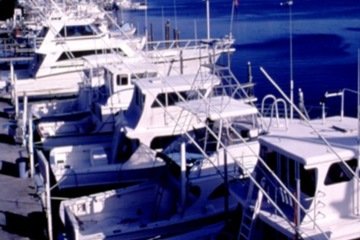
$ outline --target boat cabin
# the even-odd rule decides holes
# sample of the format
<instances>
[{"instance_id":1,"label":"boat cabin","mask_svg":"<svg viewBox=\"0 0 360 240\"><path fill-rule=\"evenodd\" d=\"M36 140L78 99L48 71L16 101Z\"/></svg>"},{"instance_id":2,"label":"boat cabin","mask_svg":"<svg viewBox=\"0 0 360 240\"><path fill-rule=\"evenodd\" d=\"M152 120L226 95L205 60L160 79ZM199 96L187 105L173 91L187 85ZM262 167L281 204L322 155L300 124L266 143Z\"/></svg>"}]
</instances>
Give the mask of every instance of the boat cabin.
<instances>
[{"instance_id":1,"label":"boat cabin","mask_svg":"<svg viewBox=\"0 0 360 240\"><path fill-rule=\"evenodd\" d=\"M84 64L82 57L90 55L99 55L113 52L125 56L133 56L135 52L142 49L145 43L143 37L123 36L119 34L112 36L106 22L104 21L103 17L99 17L99 13L93 15L89 14L64 14L54 13L43 24L43 28L40 32L36 40L36 62L32 65L31 70L37 78L67 72L83 70Z\"/></svg>"},{"instance_id":2,"label":"boat cabin","mask_svg":"<svg viewBox=\"0 0 360 240\"><path fill-rule=\"evenodd\" d=\"M91 92L92 104L92 108L93 110L101 121L114 116L120 111L125 112L128 108L133 96L134 89L133 80L139 79L139 80L157 76L158 74L150 64L145 63L140 66L136 63L130 63L124 64L121 62L117 62L120 60L114 55L106 55L106 54L101 57L102 59L100 60L103 64L98 67L94 67L84 71L84 79L82 91ZM92 55L85 58L87 62L91 63L95 61L94 59L99 57ZM109 63L109 59L114 59L110 64Z\"/></svg>"},{"instance_id":3,"label":"boat cabin","mask_svg":"<svg viewBox=\"0 0 360 240\"><path fill-rule=\"evenodd\" d=\"M195 74L189 74L178 76L168 76L165 78L156 77L132 81L135 85L134 94L128 110L124 116L124 130L128 138L133 139L140 139L145 144L155 149L161 149L164 142L168 142L174 136L188 130L187 129L191 122L195 125L203 124L189 115L191 114L176 104L180 102L185 102L192 99L207 98L212 94L213 87L220 84L220 79L216 76L211 74L207 74L200 77Z\"/></svg>"},{"instance_id":4,"label":"boat cabin","mask_svg":"<svg viewBox=\"0 0 360 240\"><path fill-rule=\"evenodd\" d=\"M253 175L261 188L262 195L267 194L271 200L264 196L261 202L259 212L259 218L266 224L288 238L292 238L297 234L305 239L314 237L344 239L354 239L360 237L359 206L359 196L360 192L358 188L359 181L358 168L358 121L354 118L329 117L325 123L321 120L311 120L310 125L300 120L293 120L288 129L273 129L266 135L260 137L260 156L262 160L258 162ZM246 204L246 194L239 198L243 206ZM239 196L240 190L233 187L233 192Z\"/></svg>"}]
</instances>

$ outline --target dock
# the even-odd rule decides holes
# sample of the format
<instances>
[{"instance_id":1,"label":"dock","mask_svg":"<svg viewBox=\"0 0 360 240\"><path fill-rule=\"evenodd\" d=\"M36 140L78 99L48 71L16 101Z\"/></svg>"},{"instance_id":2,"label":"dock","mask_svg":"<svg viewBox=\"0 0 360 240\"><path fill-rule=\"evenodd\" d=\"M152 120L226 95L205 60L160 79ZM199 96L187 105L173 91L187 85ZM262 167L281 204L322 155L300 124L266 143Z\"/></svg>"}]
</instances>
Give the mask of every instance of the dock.
<instances>
[{"instance_id":1,"label":"dock","mask_svg":"<svg viewBox=\"0 0 360 240\"><path fill-rule=\"evenodd\" d=\"M0 102L0 178L0 239L14 239L18 240L33 239L39 240L46 239L46 219L41 200L38 195L34 179L30 178L24 169L22 164L27 164L29 159L27 149L20 144L15 142L11 132L8 127L12 125L12 119L7 117L5 110L11 107L7 102Z\"/></svg>"}]
</instances>

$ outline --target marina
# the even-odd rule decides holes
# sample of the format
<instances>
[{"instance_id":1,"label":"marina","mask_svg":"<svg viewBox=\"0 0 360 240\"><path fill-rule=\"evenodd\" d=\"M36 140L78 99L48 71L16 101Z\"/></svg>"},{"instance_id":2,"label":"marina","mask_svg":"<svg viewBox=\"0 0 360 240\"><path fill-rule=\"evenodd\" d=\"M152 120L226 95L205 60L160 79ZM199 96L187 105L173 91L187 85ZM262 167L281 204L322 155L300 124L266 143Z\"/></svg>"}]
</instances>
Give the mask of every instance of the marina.
<instances>
[{"instance_id":1,"label":"marina","mask_svg":"<svg viewBox=\"0 0 360 240\"><path fill-rule=\"evenodd\" d=\"M0 152L0 239L17 239L81 240L90 239L257 239L359 239L359 169L358 88L358 28L354 27L356 7L346 0L345 5L330 4L325 15L319 15L313 3L293 1L271 3L262 1L206 0L201 2L153 0L142 2L131 0L103 1L35 1L21 0L11 17L0 24L2 49L0 79Z\"/></svg>"}]
</instances>

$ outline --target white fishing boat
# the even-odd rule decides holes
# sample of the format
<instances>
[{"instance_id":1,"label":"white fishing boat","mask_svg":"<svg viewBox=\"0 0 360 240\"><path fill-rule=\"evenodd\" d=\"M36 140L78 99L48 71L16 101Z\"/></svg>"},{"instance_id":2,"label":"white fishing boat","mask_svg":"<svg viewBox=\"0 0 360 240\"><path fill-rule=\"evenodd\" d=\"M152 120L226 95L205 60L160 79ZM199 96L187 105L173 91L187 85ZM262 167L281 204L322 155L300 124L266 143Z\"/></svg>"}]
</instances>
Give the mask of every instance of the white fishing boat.
<instances>
[{"instance_id":1,"label":"white fishing boat","mask_svg":"<svg viewBox=\"0 0 360 240\"><path fill-rule=\"evenodd\" d=\"M177 104L196 99L207 99L212 95L215 88L221 84L221 80L218 76L208 73L202 73L204 74L187 75L167 77L165 82L160 78L156 79L138 80L133 81L135 85L134 95L128 109L125 113L121 123L123 131L127 138L134 140L139 140L146 145L154 149L162 149L164 144L168 144L169 140L175 136L183 132L182 126L186 126L190 125L195 128L204 124L200 121L191 116L194 114Z\"/></svg>"},{"instance_id":2,"label":"white fishing boat","mask_svg":"<svg viewBox=\"0 0 360 240\"><path fill-rule=\"evenodd\" d=\"M358 119L344 116L342 108L341 115L326 117L324 112L322 119L308 120L303 114L300 119L296 119L286 122L282 119L278 125L269 128L269 134L260 137L260 154L258 163L248 184L236 182L231 183L230 190L237 199L242 207L242 215L240 223L238 239L265 239L269 233L275 239L356 239L360 237L359 226L359 180L358 168L359 146ZM333 94L338 97L343 94Z\"/></svg>"},{"instance_id":3,"label":"white fishing boat","mask_svg":"<svg viewBox=\"0 0 360 240\"><path fill-rule=\"evenodd\" d=\"M103 64L95 57L91 65L84 64L84 56L93 55L98 56L102 54L111 52L118 57L118 62L128 58L136 57L136 61L145 62L149 64L155 64L162 71L167 71L167 74L183 74L196 72L201 64L212 62L216 62L220 55L225 52L233 52L232 45L234 40L228 37L221 39L213 39L205 41L193 40L153 42L144 50L146 37L127 36L123 28L115 32L109 30L107 24L103 21L105 13L101 11L90 10L88 5L77 6L77 11L61 11L57 8L47 15L43 28L38 37L35 46L35 58L28 70L20 71L1 72L1 78L7 85L4 89L3 97L14 99L25 94L29 97L37 97L72 96L77 95L79 89L78 85L82 80L81 73L83 69L97 67Z\"/></svg>"},{"instance_id":4,"label":"white fishing boat","mask_svg":"<svg viewBox=\"0 0 360 240\"><path fill-rule=\"evenodd\" d=\"M28 69L22 70L16 70L10 69L10 72L2 72L1 79L9 85L5 89L4 97L13 98L24 95L37 97L46 96L76 95L78 91L78 85L82 80L81 73L84 69L90 67L85 65L85 61L82 57L86 55L107 53L113 51L127 57L133 56L137 51L142 50L145 44L145 37L139 37L129 36L125 33L119 34L120 29L116 32L109 30L105 21L105 17L104 12L88 11L81 8L76 11L60 11L57 9L53 9L42 22L43 28L38 35L36 39L35 50L35 55ZM96 66L95 62L92 66Z\"/></svg>"},{"instance_id":5,"label":"white fishing boat","mask_svg":"<svg viewBox=\"0 0 360 240\"><path fill-rule=\"evenodd\" d=\"M203 127L187 133L188 137L180 137L159 154L167 163L163 173L160 177L134 186L104 192L88 196L61 201L60 215L65 226L66 235L74 239L87 239L91 238L104 239L112 237L117 238L143 239L156 237L165 238L193 231L199 231L203 228L203 236L209 234L206 226L224 221L227 217L226 208L230 212L235 211L234 199L226 194L224 176L239 178L247 177L243 168L247 166L254 166L257 160L256 156L251 154L247 145L250 144L254 151L258 150L257 135L261 132L257 120L257 109L241 101L222 97L211 98L211 104L203 104L196 112L200 114L194 118L207 118L208 122ZM199 106L200 100L188 101L188 106ZM189 127L194 127L190 123ZM228 143L224 145L218 143Z\"/></svg>"},{"instance_id":6,"label":"white fishing boat","mask_svg":"<svg viewBox=\"0 0 360 240\"><path fill-rule=\"evenodd\" d=\"M95 126L100 124L103 130L104 124L111 126L114 122L114 117L119 111L123 111L127 109L132 98L133 90L132 80L153 76L167 76L190 75L200 71L210 72L209 68L199 68L203 64L209 64L208 60L210 50L207 44L202 44L198 45L190 39L182 48L171 48L145 52L145 57L141 54L125 59L113 54L91 55L84 58L89 65L96 62L97 66L83 72L83 82L79 90L78 98L74 100L50 101L32 104L31 109L32 115L36 117L37 122L42 121L38 125L39 133L42 138L58 135L57 132L60 127L65 129L67 124L86 124ZM213 61L217 60L221 54L226 52L231 53L231 42L224 40L214 45L213 53L216 54ZM80 123L72 122L66 123L65 117L71 114L82 114L86 119L75 120ZM158 42L156 46L161 47L164 43ZM71 134L67 128L66 134ZM181 57L186 55L186 58ZM56 119L59 116L63 117Z\"/></svg>"},{"instance_id":7,"label":"white fishing boat","mask_svg":"<svg viewBox=\"0 0 360 240\"><path fill-rule=\"evenodd\" d=\"M159 151L168 145L177 135L189 130L182 127L189 126L193 129L202 128L209 114L215 115L215 111L226 112L228 118L231 114L237 116L236 131L242 127L241 136L251 141L250 145L258 146L256 139L260 131L257 122L257 109L246 104L255 100L252 95L239 101L239 93L223 90L229 88L239 90L243 88L252 87L252 83L239 85L238 80L236 87L226 84L221 84L220 78L216 75L210 74L206 71L190 75L171 76L164 78L156 77L133 80L135 88L129 110L124 113L118 122L114 126L114 130L106 134L92 133L81 137L79 133L75 133L70 136L58 137L53 138L48 136L42 144L43 149L49 151L49 162L59 188L66 188L87 185L98 185L103 184L101 180L93 178L85 179L88 172L91 176L97 172L97 166L92 165L91 149L102 149L101 152L105 152L103 162L107 162L109 170L113 165L113 171L118 173L113 179L114 184L119 181L119 175L126 175L124 166L120 172L118 167L128 164L138 164L138 168L144 167L140 160L128 161L127 159L135 153L141 144L148 146L152 149ZM110 72L106 74L111 82L116 83L119 76ZM59 166L67 166L70 170L59 170ZM212 105L213 111L209 111L205 103ZM110 155L106 150L112 144ZM134 175L131 179L143 179ZM100 166L99 175L103 173ZM224 93L232 95L228 98ZM248 155L241 151L242 156ZM235 117L229 121L235 121ZM245 158L250 162L249 157ZM56 159L60 159L59 164ZM218 75L225 76L223 73ZM220 93L223 95L215 95Z\"/></svg>"},{"instance_id":8,"label":"white fishing boat","mask_svg":"<svg viewBox=\"0 0 360 240\"><path fill-rule=\"evenodd\" d=\"M202 65L208 64L217 61L220 56L225 53L231 54L234 50L231 46L233 39L218 39L211 47L208 43L195 40L180 40L167 46L168 42L161 41L149 43L155 50L142 52L137 55L130 58L121 58L115 54L111 54L91 55L83 57L88 66L83 72L80 93L85 89L88 95L89 91L93 90L90 95L96 95L94 101L100 100L97 97L101 97L100 101L112 106L119 104L121 110L126 109L132 95L132 89L131 80L141 78L144 76L176 76L182 74L192 74L196 73L201 69L201 71L209 72L209 68L201 68ZM70 112L84 111L83 106L88 105L91 99L83 100L83 96L79 96L77 100L70 100L62 101L56 100L52 102L32 104L32 113L36 118L47 117L51 117L59 115L66 115Z\"/></svg>"},{"instance_id":9,"label":"white fishing boat","mask_svg":"<svg viewBox=\"0 0 360 240\"><path fill-rule=\"evenodd\" d=\"M208 98L212 92L214 86L218 85L221 81L216 77L209 74L207 78L197 79L195 75L184 75L177 77L167 77L163 81L157 77L134 80L135 88L134 96L131 104L135 111L140 111L137 116L132 112L126 112L121 120L105 133L91 132L81 138L80 132L74 132L70 135L61 137L62 129L70 129L69 125L58 130L57 138L46 137L43 143L43 149L49 151L49 163L57 185L60 189L109 184L115 184L121 182L131 182L140 181L155 175L164 164L155 158L155 151L164 147L181 133L181 128L175 129L178 122L166 117L166 113L171 113L173 118L180 118L186 116L187 120L182 124L191 124L193 128L203 127L203 123L191 116L189 112L175 104L181 101L190 101L186 98ZM127 128L128 124L134 124L138 125ZM168 97L167 105L164 97ZM144 101L139 102L140 97ZM45 126L39 124L39 128ZM131 135L127 132L131 130Z\"/></svg>"},{"instance_id":10,"label":"white fishing boat","mask_svg":"<svg viewBox=\"0 0 360 240\"><path fill-rule=\"evenodd\" d=\"M121 238L141 239L154 237L158 236L165 237L186 232L204 227L211 223L224 221L224 196L216 193L220 191L223 181L220 175L216 174L216 171L209 175L202 173L200 177L184 179L183 185L181 185L181 172L178 164L171 164L172 171L168 170L159 179L121 189L113 190L83 197L62 201L60 209L63 219L66 231L66 235L72 239L105 239L110 237ZM235 209L234 200L230 198L230 210ZM190 187L189 191L186 191L185 181ZM181 195L182 192L187 192L187 195Z\"/></svg>"},{"instance_id":11,"label":"white fishing boat","mask_svg":"<svg viewBox=\"0 0 360 240\"><path fill-rule=\"evenodd\" d=\"M36 128L42 140L48 137L55 137L69 135L108 132L113 130L117 114L127 109L133 96L133 87L132 80L159 76L157 72L152 71L152 67L145 64L139 67L137 64L124 66L121 68L114 65L107 64L98 71L87 71L84 75L84 81L81 86L77 98L73 99L47 101L35 103L31 105L31 112L35 122ZM87 131L80 131L80 127L84 127L91 124L93 127ZM95 82L100 80L102 84ZM97 130L97 126L102 128ZM77 116L76 120L73 116Z\"/></svg>"},{"instance_id":12,"label":"white fishing boat","mask_svg":"<svg viewBox=\"0 0 360 240\"><path fill-rule=\"evenodd\" d=\"M50 118L62 117L86 112L101 113L98 115L105 119L110 113L114 115L122 110L126 110L132 98L134 87L131 80L159 76L159 71L155 68L153 64L145 63L139 64L136 58L120 59L117 55L111 54L104 54L100 55L91 55L83 58L88 65L97 61L98 66L92 66L82 72L82 81L79 85L79 93L77 98L61 100L57 99L44 101L39 101L31 104L31 112L33 117L38 120L42 120Z\"/></svg>"},{"instance_id":13,"label":"white fishing boat","mask_svg":"<svg viewBox=\"0 0 360 240\"><path fill-rule=\"evenodd\" d=\"M49 161L52 174L55 178L55 185L61 190L66 189L116 184L123 183L131 184L141 182L153 177L160 175L165 164L162 159L156 157L156 152L143 144L134 147L132 153L125 153L114 158L112 154L116 153L112 148L112 143L108 141L102 143L66 146L53 148L50 153Z\"/></svg>"},{"instance_id":14,"label":"white fishing boat","mask_svg":"<svg viewBox=\"0 0 360 240\"><path fill-rule=\"evenodd\" d=\"M139 139L149 147L152 141L157 141L153 136L169 135L169 132L173 131L173 127L176 122L165 115L169 111L181 115L182 109L174 104L184 99L179 99L179 94L184 98L191 98L208 97L211 93L213 87L220 84L220 80L217 76L208 73L200 75L190 74L178 76L170 76L165 78L156 76L132 81L136 85L131 102L127 111L123 115L114 115L110 114L106 120L94 114L83 114L86 116L72 117L66 121L67 117L52 121L43 121L35 126L41 138L44 149L51 149L52 147L73 144L74 142L83 143L80 139L82 134L86 138L93 138L96 142L96 136L105 135L111 136L117 127L114 123L117 117L119 122L126 128L125 131L130 138Z\"/></svg>"}]
</instances>

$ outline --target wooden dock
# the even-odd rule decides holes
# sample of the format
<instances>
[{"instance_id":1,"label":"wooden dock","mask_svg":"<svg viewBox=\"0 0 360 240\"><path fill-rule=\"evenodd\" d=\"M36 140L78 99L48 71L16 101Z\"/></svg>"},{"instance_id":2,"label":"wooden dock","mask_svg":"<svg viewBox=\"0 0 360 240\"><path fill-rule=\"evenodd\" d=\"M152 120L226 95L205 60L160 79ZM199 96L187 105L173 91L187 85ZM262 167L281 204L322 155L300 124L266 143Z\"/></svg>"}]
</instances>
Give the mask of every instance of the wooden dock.
<instances>
[{"instance_id":1,"label":"wooden dock","mask_svg":"<svg viewBox=\"0 0 360 240\"><path fill-rule=\"evenodd\" d=\"M28 154L26 148L15 142L11 132L8 127L14 123L4 114L4 109L11 107L6 103L0 102L0 130L0 239L47 239L46 234L46 219L41 200L37 194L37 189L35 185L34 179L28 177L23 167L28 163Z\"/></svg>"}]
</instances>

